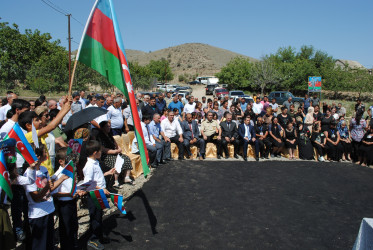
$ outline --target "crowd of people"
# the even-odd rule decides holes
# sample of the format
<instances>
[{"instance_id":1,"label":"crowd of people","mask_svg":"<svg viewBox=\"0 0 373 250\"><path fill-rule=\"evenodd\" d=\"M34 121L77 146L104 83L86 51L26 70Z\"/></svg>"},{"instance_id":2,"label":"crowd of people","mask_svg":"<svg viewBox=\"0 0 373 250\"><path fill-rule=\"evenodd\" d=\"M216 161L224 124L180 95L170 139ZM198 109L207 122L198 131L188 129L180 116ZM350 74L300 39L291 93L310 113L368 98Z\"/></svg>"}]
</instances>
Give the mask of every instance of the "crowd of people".
<instances>
[{"instance_id":1,"label":"crowd of people","mask_svg":"<svg viewBox=\"0 0 373 250\"><path fill-rule=\"evenodd\" d=\"M73 93L71 97L62 97L58 100L51 99L47 100L44 96L32 101L20 100L15 93L8 92L0 107L0 137L3 141L17 122L21 126L27 140L32 146L38 159L34 164L28 164L18 152L16 162L7 164L13 195L10 205L12 225L2 218L3 229L13 235L16 241L25 241L27 249L51 249L55 245L53 218L56 213L59 217L59 241L62 249L78 249L77 238L78 226L76 197L82 197L89 211L92 235L87 245L95 249L104 249L103 243L109 242L102 232L102 210L97 208L85 191L79 191L72 197L69 192L72 180L62 173L64 167L71 159L77 167L79 180L86 182L96 182L96 189L103 189L105 193L115 192L124 184L133 185L135 181L131 177L132 164L130 159L116 142L115 137L135 130L132 110L137 111L140 118L143 135L150 160L149 165L154 168L172 161L171 143L177 144L178 152L178 160L193 159L192 146L197 146L197 156L200 161L206 159L206 147L208 143L216 144L217 159L230 157L229 148L233 146L233 158L248 160L248 147L252 148L256 160L282 157L285 152L290 160L298 159L325 161L352 161L367 167L373 163L373 129L372 118L373 105L367 109L358 99L351 119L346 119L346 108L339 104L321 104L317 95L310 98L307 94L299 107L294 104L291 97L281 105L277 104L276 99L268 100L267 96L254 96L254 102L248 102L243 98L238 98L235 103L229 96L209 98L204 97L200 100L190 95L184 96L169 92L151 96L138 93L136 97L136 108L131 108L122 94L105 94L90 93L87 97L84 91ZM66 130L65 126L74 114L92 107L104 109L108 112L72 130ZM0 190L1 195L0 204L1 218L6 217L9 202L4 191ZM82 139L81 151L76 154L69 154L70 139ZM2 233L0 240L0 247L14 246L12 237L5 239ZM118 155L124 160L121 173L114 169ZM139 146L135 136L131 149L133 154L139 154ZM369 115L364 118L365 111ZM38 137L38 144L34 141Z\"/></svg>"}]
</instances>

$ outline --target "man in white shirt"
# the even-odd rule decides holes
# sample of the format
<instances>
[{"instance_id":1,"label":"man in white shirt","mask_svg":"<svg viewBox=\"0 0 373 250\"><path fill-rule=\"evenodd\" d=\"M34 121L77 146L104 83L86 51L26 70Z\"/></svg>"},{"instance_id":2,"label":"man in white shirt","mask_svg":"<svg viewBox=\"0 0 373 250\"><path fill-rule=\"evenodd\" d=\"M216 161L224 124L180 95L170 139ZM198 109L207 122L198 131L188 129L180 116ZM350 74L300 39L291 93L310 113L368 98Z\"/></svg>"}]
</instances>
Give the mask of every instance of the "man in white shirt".
<instances>
[{"instance_id":1,"label":"man in white shirt","mask_svg":"<svg viewBox=\"0 0 373 250\"><path fill-rule=\"evenodd\" d=\"M165 142L166 146L166 148L170 149L170 146L171 142L176 143L179 151L179 155L178 159L183 161L184 157L183 136L183 132L179 122L177 119L174 119L174 112L170 111L166 120L165 118L161 123L161 130L164 132L165 138L163 138ZM165 152L164 152L166 160L171 160L171 154L170 150L165 150Z\"/></svg>"},{"instance_id":2,"label":"man in white shirt","mask_svg":"<svg viewBox=\"0 0 373 250\"><path fill-rule=\"evenodd\" d=\"M277 99L273 98L271 103L269 105L272 109L273 114L276 118L277 115L278 109L278 103L277 105L276 100Z\"/></svg>"},{"instance_id":3,"label":"man in white shirt","mask_svg":"<svg viewBox=\"0 0 373 250\"><path fill-rule=\"evenodd\" d=\"M86 108L86 103L87 99L84 98L85 94L85 91L82 90L82 92L81 90L79 94L80 96L79 100L82 106L82 109Z\"/></svg>"},{"instance_id":4,"label":"man in white shirt","mask_svg":"<svg viewBox=\"0 0 373 250\"><path fill-rule=\"evenodd\" d=\"M113 104L113 105L108 108L108 112L107 114L108 118L111 122L111 127L113 135L120 135L122 134L122 130L124 123L124 121L121 107L122 101L122 99L120 98L115 98Z\"/></svg>"},{"instance_id":5,"label":"man in white shirt","mask_svg":"<svg viewBox=\"0 0 373 250\"><path fill-rule=\"evenodd\" d=\"M163 147L161 144L156 144L156 143L153 137L150 132L149 124L151 121L151 117L147 115L143 116L141 124L143 134L145 142L148 152L150 165L154 168L158 167L162 159ZM136 154L137 153L139 152L137 140L136 136L132 144L132 153Z\"/></svg>"},{"instance_id":6,"label":"man in white shirt","mask_svg":"<svg viewBox=\"0 0 373 250\"><path fill-rule=\"evenodd\" d=\"M91 96L89 99L89 105L85 106L88 108L89 107L97 107L96 102L96 97L95 96Z\"/></svg>"},{"instance_id":7,"label":"man in white shirt","mask_svg":"<svg viewBox=\"0 0 373 250\"><path fill-rule=\"evenodd\" d=\"M16 94L12 93L8 94L7 95L7 99L8 103L2 107L0 109L0 121L6 120L6 116L7 112L11 109L11 106L13 102L13 100L17 99L19 97Z\"/></svg>"},{"instance_id":8,"label":"man in white shirt","mask_svg":"<svg viewBox=\"0 0 373 250\"><path fill-rule=\"evenodd\" d=\"M256 117L260 116L260 115L263 110L263 105L260 101L260 97L259 96L256 98L256 102L254 103L253 104L253 109L252 107L254 114L255 112L255 117L256 115L255 119L256 121Z\"/></svg>"},{"instance_id":9,"label":"man in white shirt","mask_svg":"<svg viewBox=\"0 0 373 250\"><path fill-rule=\"evenodd\" d=\"M188 101L187 105L186 103L183 110L185 114L189 114L193 112L194 112L196 104L194 101L194 97L192 96L190 96L188 100Z\"/></svg>"}]
</instances>

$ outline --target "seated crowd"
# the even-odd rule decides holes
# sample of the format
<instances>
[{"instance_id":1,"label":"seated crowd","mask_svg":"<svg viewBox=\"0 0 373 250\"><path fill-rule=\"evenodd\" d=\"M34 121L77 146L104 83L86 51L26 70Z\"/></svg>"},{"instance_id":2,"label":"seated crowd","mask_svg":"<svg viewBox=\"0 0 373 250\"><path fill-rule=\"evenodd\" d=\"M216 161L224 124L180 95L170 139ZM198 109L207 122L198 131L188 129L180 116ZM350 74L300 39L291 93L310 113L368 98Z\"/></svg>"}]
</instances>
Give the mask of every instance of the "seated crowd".
<instances>
[{"instance_id":1,"label":"seated crowd","mask_svg":"<svg viewBox=\"0 0 373 250\"><path fill-rule=\"evenodd\" d=\"M319 99L315 96L311 98L306 97L304 102L297 108L290 98L280 107L274 99L270 100L266 97L255 96L253 104L240 97L235 103L229 97L208 99L204 96L201 101L191 96L173 95L169 92L155 96L136 94L136 109L141 121L141 128L152 168L171 161L174 149L172 143L177 147L178 160L193 159L196 153L200 161L209 157L226 158L232 157L239 159L240 154L246 162L251 155L258 161L262 158L280 158L285 154L290 159L300 158L305 160L332 161L353 161L364 166L371 165L373 161L373 142L372 105L367 111L369 116L364 120L365 107L359 100L356 105L354 118L346 120L346 110L341 104L323 105L321 113ZM28 165L18 153L13 169L9 169L13 196L11 207L14 236L19 241L26 241L26 245L33 249L49 249L53 243L53 214L56 208L60 218L60 241L62 249L77 249L77 226L76 199L69 194L67 177L60 172L71 159L77 167L79 180L97 182L96 188L103 189L105 193L114 192L124 184L134 185L134 181L131 172L133 164L116 140L124 134L132 134L135 128L131 109L122 94L102 94L90 93L85 99L85 91L74 92L72 97L63 97L58 100L47 100L44 95L34 101L19 100L15 93L9 92L0 107L0 138L3 140L17 122L21 126L26 138L35 149L38 161L32 165ZM89 198L86 205L89 209L92 234L89 244L97 249L103 249L102 243L107 241L102 233L102 213ZM108 112L70 131L65 130L68 121L75 113L93 107L104 109ZM81 151L77 154L67 154L70 139L82 139ZM139 146L136 138L131 142L131 154L139 154ZM124 162L120 173L115 170L116 157L121 157ZM43 187L36 186L34 176L47 179ZM33 126L41 147L35 148ZM7 202L3 197L0 201L0 213ZM78 196L87 196L85 192L78 192ZM39 233L35 228L42 228ZM213 146L215 150L207 151Z\"/></svg>"}]
</instances>

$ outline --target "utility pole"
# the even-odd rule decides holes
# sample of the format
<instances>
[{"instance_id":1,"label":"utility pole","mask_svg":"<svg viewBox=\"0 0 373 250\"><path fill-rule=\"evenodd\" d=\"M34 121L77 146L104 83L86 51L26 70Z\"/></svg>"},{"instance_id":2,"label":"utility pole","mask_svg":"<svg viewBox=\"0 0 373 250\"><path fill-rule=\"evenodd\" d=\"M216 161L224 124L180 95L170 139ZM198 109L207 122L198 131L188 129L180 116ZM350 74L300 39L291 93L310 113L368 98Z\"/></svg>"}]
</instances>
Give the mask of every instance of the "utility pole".
<instances>
[{"instance_id":1,"label":"utility pole","mask_svg":"<svg viewBox=\"0 0 373 250\"><path fill-rule=\"evenodd\" d=\"M68 17L68 35L69 51L69 84L71 81L71 42L70 27L70 20L71 14L67 14L66 16Z\"/></svg>"}]
</instances>

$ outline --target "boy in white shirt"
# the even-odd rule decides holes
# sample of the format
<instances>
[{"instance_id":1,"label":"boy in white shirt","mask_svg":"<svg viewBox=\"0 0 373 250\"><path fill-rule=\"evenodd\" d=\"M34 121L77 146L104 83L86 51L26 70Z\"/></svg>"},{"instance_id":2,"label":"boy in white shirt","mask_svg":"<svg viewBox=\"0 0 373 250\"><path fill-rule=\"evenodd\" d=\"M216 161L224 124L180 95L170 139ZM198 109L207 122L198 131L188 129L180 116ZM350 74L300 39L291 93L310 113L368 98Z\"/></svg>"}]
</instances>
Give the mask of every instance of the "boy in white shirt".
<instances>
[{"instance_id":1,"label":"boy in white shirt","mask_svg":"<svg viewBox=\"0 0 373 250\"><path fill-rule=\"evenodd\" d=\"M55 210L51 193L56 188L65 180L70 177L63 174L61 178L54 182L51 181L47 168L43 166L37 165L36 168L36 176L35 183L25 186L26 196L28 200L28 215L31 233L31 249L54 249L54 225L53 214ZM38 158L38 162L43 162L47 159L46 147L40 143L40 147L34 150ZM25 172L23 176L28 177L34 174L32 169L28 168Z\"/></svg>"},{"instance_id":2,"label":"boy in white shirt","mask_svg":"<svg viewBox=\"0 0 373 250\"><path fill-rule=\"evenodd\" d=\"M76 195L82 195L83 192L77 191L73 198L70 194L73 183L73 178L68 178L54 191L56 191L53 195L56 200L57 206L57 210L59 217L59 233L60 239L61 249L78 249L78 225L77 210ZM63 176L62 172L67 164L70 162L71 155L67 156L67 148L62 148L57 151L56 156L56 166L59 166L59 168L51 178L55 177L57 179ZM76 165L76 162L73 163Z\"/></svg>"},{"instance_id":3,"label":"boy in white shirt","mask_svg":"<svg viewBox=\"0 0 373 250\"><path fill-rule=\"evenodd\" d=\"M86 164L84 168L83 167L84 181L85 183L95 181L97 184L96 189L102 189L107 196L111 193L106 189L106 182L104 177L108 175L113 175L115 172L115 168L103 173L98 161L101 157L101 146L99 142L94 140L92 140L87 143L86 148L86 153L88 156ZM101 208L97 208L93 200L88 196L87 203L90 216L90 227L92 231L92 235L87 244L95 249L104 249L104 247L101 243L105 244L110 242L109 238L103 238L103 227L102 220L103 212Z\"/></svg>"}]
</instances>

